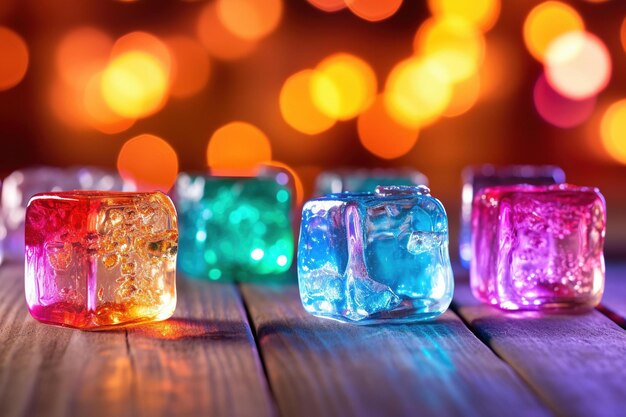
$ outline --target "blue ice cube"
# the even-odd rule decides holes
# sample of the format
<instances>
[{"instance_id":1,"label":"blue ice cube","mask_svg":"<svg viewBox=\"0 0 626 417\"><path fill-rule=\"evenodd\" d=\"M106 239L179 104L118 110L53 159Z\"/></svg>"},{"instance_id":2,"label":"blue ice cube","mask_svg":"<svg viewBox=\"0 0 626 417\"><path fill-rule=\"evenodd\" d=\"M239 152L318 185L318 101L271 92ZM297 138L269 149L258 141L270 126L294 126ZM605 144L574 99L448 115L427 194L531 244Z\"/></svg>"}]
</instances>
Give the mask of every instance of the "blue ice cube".
<instances>
[{"instance_id":1,"label":"blue ice cube","mask_svg":"<svg viewBox=\"0 0 626 417\"><path fill-rule=\"evenodd\" d=\"M432 319L445 311L451 302L453 291L453 279L449 256L447 216L441 203L430 195L429 189L424 186L378 186L375 193L348 193L332 194L308 201L303 209L297 260L300 295L305 309L311 314L346 322L365 324L387 322L407 322Z\"/></svg>"}]
</instances>

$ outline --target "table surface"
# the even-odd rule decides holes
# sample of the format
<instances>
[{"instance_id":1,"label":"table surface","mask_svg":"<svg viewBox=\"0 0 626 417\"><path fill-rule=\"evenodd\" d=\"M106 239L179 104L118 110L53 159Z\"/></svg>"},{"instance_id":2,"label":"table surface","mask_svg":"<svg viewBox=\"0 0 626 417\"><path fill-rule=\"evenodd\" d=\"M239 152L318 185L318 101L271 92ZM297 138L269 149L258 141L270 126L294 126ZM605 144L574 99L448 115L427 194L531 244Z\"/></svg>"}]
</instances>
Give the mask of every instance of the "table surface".
<instances>
[{"instance_id":1,"label":"table surface","mask_svg":"<svg viewBox=\"0 0 626 417\"><path fill-rule=\"evenodd\" d=\"M471 297L464 272L458 273L453 307L434 322L379 326L352 326L309 316L301 307L295 282L269 285L207 282L182 278L178 280L179 305L172 320L118 331L87 332L40 324L28 315L23 294L23 266L7 263L0 270L0 416L225 416L229 417L300 416L538 416L617 416L626 414L626 292L626 264L608 264L606 294L600 308L581 314L506 313L478 303Z\"/></svg>"}]
</instances>

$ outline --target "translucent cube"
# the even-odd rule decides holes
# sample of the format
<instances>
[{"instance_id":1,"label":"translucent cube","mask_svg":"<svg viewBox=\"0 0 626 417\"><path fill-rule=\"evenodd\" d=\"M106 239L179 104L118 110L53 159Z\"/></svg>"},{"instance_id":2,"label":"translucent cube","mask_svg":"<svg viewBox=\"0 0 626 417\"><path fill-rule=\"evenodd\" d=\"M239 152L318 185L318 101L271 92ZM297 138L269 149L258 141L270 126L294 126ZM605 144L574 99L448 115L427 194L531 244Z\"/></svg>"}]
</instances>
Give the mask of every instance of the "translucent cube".
<instances>
[{"instance_id":1,"label":"translucent cube","mask_svg":"<svg viewBox=\"0 0 626 417\"><path fill-rule=\"evenodd\" d=\"M316 179L316 195L320 196L333 193L347 192L373 192L377 186L407 186L428 185L428 180L426 176L418 171L410 169L342 169L344 170L322 172Z\"/></svg>"},{"instance_id":2,"label":"translucent cube","mask_svg":"<svg viewBox=\"0 0 626 417\"><path fill-rule=\"evenodd\" d=\"M476 297L485 302L509 310L573 307L592 307L600 302L604 285L604 265L603 248L606 220L604 198L597 189L563 184L548 186L523 185L485 188L475 197L472 214L472 259L470 277L472 291Z\"/></svg>"},{"instance_id":3,"label":"translucent cube","mask_svg":"<svg viewBox=\"0 0 626 417\"><path fill-rule=\"evenodd\" d=\"M471 229L472 203L474 198L482 189L493 186L523 184L543 185L559 184L565 182L565 174L561 168L548 165L541 166L523 165L514 165L498 167L487 164L478 166L473 166L465 168L462 174L463 185L462 196L462 210L459 240L459 251L461 263L465 268L469 267L471 256Z\"/></svg>"},{"instance_id":4,"label":"translucent cube","mask_svg":"<svg viewBox=\"0 0 626 417\"><path fill-rule=\"evenodd\" d=\"M114 172L94 167L83 167L63 168L40 166L13 171L3 182L1 200L0 219L5 238L3 244L7 259L23 259L24 253L24 223L26 207L29 200L35 194L44 192L78 190L82 189L106 191L134 191L135 185L124 181ZM0 239L3 233L0 229Z\"/></svg>"},{"instance_id":5,"label":"translucent cube","mask_svg":"<svg viewBox=\"0 0 626 417\"><path fill-rule=\"evenodd\" d=\"M351 193L333 194L308 201L303 208L298 255L298 274L301 299L305 309L313 315L360 324L390 321L405 322L432 319L445 311L451 302L453 291L453 279L448 250L448 227L446 213L441 203L430 195L427 187L378 186L375 193Z\"/></svg>"},{"instance_id":6,"label":"translucent cube","mask_svg":"<svg viewBox=\"0 0 626 417\"><path fill-rule=\"evenodd\" d=\"M105 329L118 326L168 319L173 313L176 303L175 279L178 231L175 209L168 197L161 193L129 193L73 191L38 194L30 200L26 214L26 261L25 286L28 308L33 317L43 322L84 329Z\"/></svg>"},{"instance_id":7,"label":"translucent cube","mask_svg":"<svg viewBox=\"0 0 626 417\"><path fill-rule=\"evenodd\" d=\"M175 189L176 196L175 200L179 213L181 235L180 239L181 253L179 260L179 269L189 276L207 278L212 280L237 278L243 280L260 275L277 274L288 270L292 262L294 250L293 233L291 222L292 194L288 176L283 172L274 172L270 175L254 177L216 177L204 175L180 174Z\"/></svg>"}]
</instances>

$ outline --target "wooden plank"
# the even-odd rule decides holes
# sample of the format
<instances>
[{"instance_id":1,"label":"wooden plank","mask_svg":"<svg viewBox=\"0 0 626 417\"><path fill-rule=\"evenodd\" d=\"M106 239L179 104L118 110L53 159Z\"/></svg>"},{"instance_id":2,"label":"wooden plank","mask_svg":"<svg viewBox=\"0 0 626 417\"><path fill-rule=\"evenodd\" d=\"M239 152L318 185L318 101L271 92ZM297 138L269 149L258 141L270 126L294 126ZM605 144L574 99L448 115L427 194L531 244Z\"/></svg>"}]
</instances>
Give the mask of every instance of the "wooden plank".
<instances>
[{"instance_id":1,"label":"wooden plank","mask_svg":"<svg viewBox=\"0 0 626 417\"><path fill-rule=\"evenodd\" d=\"M468 285L458 285L455 294L454 308L477 334L483 340L502 358L509 363L555 413L562 416L585 417L623 415L626 405L626 332L595 309L583 314L523 312L505 312L490 306L481 304L472 297Z\"/></svg>"},{"instance_id":2,"label":"wooden plank","mask_svg":"<svg viewBox=\"0 0 626 417\"><path fill-rule=\"evenodd\" d=\"M28 315L23 298L23 267L14 265L0 268L0 343L0 416L140 416L144 415L263 416L276 415L252 336L237 290L233 285L179 280L179 303L174 319L158 324L111 332L86 332L39 324Z\"/></svg>"},{"instance_id":3,"label":"wooden plank","mask_svg":"<svg viewBox=\"0 0 626 417\"><path fill-rule=\"evenodd\" d=\"M256 417L275 416L276 412L251 330L237 288L231 284L182 279L178 278L178 306L174 318L162 323L129 329L129 340L130 354L136 375L137 392L136 399L143 416L245 416Z\"/></svg>"},{"instance_id":4,"label":"wooden plank","mask_svg":"<svg viewBox=\"0 0 626 417\"><path fill-rule=\"evenodd\" d=\"M625 329L626 327L626 263L607 263L606 268L606 276L605 291L601 303L600 310Z\"/></svg>"},{"instance_id":5,"label":"wooden plank","mask_svg":"<svg viewBox=\"0 0 626 417\"><path fill-rule=\"evenodd\" d=\"M355 326L309 316L301 306L296 285L268 286L245 284L240 287L253 323L272 389L281 413L284 417L295 416L460 416L539 416L551 415L515 373L471 333L453 312L447 312L437 320L429 323L403 325Z\"/></svg>"}]
</instances>

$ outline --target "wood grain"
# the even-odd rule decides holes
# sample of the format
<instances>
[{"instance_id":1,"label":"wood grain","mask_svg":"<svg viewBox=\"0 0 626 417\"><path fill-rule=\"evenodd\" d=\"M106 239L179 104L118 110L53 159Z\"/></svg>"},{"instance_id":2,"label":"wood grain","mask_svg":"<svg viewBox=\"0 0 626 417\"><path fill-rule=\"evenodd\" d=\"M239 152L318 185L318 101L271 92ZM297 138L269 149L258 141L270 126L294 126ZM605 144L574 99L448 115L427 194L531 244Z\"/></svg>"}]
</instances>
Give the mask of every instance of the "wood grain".
<instances>
[{"instance_id":1,"label":"wood grain","mask_svg":"<svg viewBox=\"0 0 626 417\"><path fill-rule=\"evenodd\" d=\"M111 332L85 332L40 324L31 318L26 309L23 293L23 269L20 264L0 267L0 413L2 417L73 416L200 416L272 416L276 414L248 323L236 288L231 284L179 281L179 303L174 319L158 324Z\"/></svg>"},{"instance_id":2,"label":"wood grain","mask_svg":"<svg viewBox=\"0 0 626 417\"><path fill-rule=\"evenodd\" d=\"M625 415L626 405L626 333L613 322L596 310L580 314L524 312L506 312L481 304L472 297L467 284L456 287L454 307L481 339L487 343L497 354L511 365L555 413L562 416L584 417Z\"/></svg>"},{"instance_id":3,"label":"wood grain","mask_svg":"<svg viewBox=\"0 0 626 417\"><path fill-rule=\"evenodd\" d=\"M551 415L515 373L471 333L453 312L447 312L435 322L409 325L365 326L349 325L310 316L301 308L296 285L266 286L247 284L241 286L242 294L256 330L261 352L276 401L283 416L470 416L540 416Z\"/></svg>"}]
</instances>

